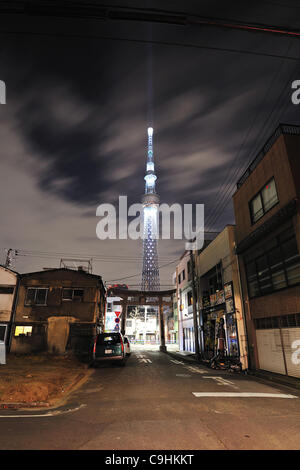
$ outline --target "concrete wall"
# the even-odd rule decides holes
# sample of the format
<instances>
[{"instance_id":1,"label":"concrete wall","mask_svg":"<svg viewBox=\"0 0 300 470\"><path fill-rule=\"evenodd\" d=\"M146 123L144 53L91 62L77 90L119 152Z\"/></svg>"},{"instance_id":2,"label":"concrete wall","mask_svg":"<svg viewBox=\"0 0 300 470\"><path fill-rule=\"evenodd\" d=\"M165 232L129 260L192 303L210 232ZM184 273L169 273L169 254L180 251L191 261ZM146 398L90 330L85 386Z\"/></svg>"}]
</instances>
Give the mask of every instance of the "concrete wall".
<instances>
[{"instance_id":1,"label":"concrete wall","mask_svg":"<svg viewBox=\"0 0 300 470\"><path fill-rule=\"evenodd\" d=\"M222 260L223 274L224 278L224 282L228 282L232 280L232 270L230 252L229 240L230 232L234 232L234 226L228 225L205 249L203 252L196 256L195 264L195 268L198 278L205 274L217 264Z\"/></svg>"},{"instance_id":2,"label":"concrete wall","mask_svg":"<svg viewBox=\"0 0 300 470\"><path fill-rule=\"evenodd\" d=\"M243 184L236 192L233 197L236 224L237 244L270 218L281 208L298 195L297 194L294 181L293 174L288 157L286 143L286 136L281 135L273 145L269 151ZM279 201L279 203L266 213L262 218L252 225L249 207L249 203L252 199L274 175ZM300 140L300 136L289 136L289 146L296 145L299 150Z\"/></svg>"}]
</instances>

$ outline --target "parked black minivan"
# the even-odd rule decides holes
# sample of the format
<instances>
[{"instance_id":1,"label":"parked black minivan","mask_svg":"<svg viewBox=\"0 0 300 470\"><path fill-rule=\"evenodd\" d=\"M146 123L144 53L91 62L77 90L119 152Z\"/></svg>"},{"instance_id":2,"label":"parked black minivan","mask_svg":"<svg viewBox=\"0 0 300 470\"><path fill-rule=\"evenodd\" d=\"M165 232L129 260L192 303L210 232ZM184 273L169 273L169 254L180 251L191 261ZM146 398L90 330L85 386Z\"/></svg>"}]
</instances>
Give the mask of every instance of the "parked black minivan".
<instances>
[{"instance_id":1,"label":"parked black minivan","mask_svg":"<svg viewBox=\"0 0 300 470\"><path fill-rule=\"evenodd\" d=\"M113 332L109 333L102 333L98 334L95 340L93 352L93 363L94 365L101 361L118 361L120 365L124 366L126 354L124 346L124 340L122 334L118 332Z\"/></svg>"}]
</instances>

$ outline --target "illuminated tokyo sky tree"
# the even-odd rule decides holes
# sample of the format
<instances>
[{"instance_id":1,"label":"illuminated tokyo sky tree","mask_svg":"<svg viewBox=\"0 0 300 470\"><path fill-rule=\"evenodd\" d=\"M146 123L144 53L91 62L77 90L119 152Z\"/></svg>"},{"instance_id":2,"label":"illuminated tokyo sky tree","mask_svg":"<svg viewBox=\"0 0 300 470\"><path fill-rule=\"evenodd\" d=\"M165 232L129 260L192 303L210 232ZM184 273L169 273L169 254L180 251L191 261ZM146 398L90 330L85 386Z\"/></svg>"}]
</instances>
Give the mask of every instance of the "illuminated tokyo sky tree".
<instances>
[{"instance_id":1,"label":"illuminated tokyo sky tree","mask_svg":"<svg viewBox=\"0 0 300 470\"><path fill-rule=\"evenodd\" d=\"M160 289L160 285L158 261L157 247L158 229L158 213L159 197L155 190L155 183L157 178L154 171L153 144L153 127L148 127L148 143L147 162L145 180L145 193L142 199L143 209L143 225L144 229L143 244L143 257L142 280L141 289L145 291L154 291Z\"/></svg>"}]
</instances>

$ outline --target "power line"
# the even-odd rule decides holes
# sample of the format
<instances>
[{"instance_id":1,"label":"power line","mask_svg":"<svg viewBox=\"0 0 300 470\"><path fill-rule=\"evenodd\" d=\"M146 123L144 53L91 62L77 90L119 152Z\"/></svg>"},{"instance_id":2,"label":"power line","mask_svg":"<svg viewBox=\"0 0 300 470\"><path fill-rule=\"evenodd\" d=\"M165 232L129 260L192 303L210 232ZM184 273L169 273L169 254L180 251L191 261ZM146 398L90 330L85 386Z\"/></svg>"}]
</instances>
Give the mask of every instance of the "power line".
<instances>
[{"instance_id":1,"label":"power line","mask_svg":"<svg viewBox=\"0 0 300 470\"><path fill-rule=\"evenodd\" d=\"M105 282L114 282L122 280L131 278L136 277L141 275L141 273L137 273L137 274L116 279L107 281ZM180 259L181 258L177 258L169 263L163 264L165 265L160 265L158 268L160 269L167 266L175 263L179 261Z\"/></svg>"},{"instance_id":2,"label":"power line","mask_svg":"<svg viewBox=\"0 0 300 470\"><path fill-rule=\"evenodd\" d=\"M240 170L242 174L249 165L254 158L258 152L260 145L261 138L259 142L258 140L264 130L264 134L266 134L266 126L274 126L274 124L269 122L272 116L276 111L276 107L280 110L282 105L281 102L283 99L285 91L286 91L287 85L285 84L280 93L278 99L273 106L271 111L265 120L263 125L260 129L253 148L256 146L256 150L252 153L250 157L242 168L243 169L237 168L232 176L231 181L227 186L227 188L223 195L223 202L221 199L220 205L214 209L213 213L214 213L212 220L210 220L210 226L213 226L220 213L224 210L231 198L233 189L232 186L238 178L238 173ZM295 73L298 68L298 63L289 76L287 83L290 82ZM283 113L288 103L289 105L289 100L286 100L286 104L284 108Z\"/></svg>"},{"instance_id":3,"label":"power line","mask_svg":"<svg viewBox=\"0 0 300 470\"><path fill-rule=\"evenodd\" d=\"M12 249L16 252L17 256L24 256L46 258L50 258L71 257L80 257L93 259L95 261L139 261L143 258L139 256L115 255L91 254L85 253L85 254L74 252L68 252L70 253L62 252L51 252L34 250ZM161 259L166 261L170 259L169 257L162 257Z\"/></svg>"},{"instance_id":4,"label":"power line","mask_svg":"<svg viewBox=\"0 0 300 470\"><path fill-rule=\"evenodd\" d=\"M216 51L239 54L246 54L250 55L295 61L300 62L300 57L290 56L284 56L280 54L275 54L263 52L258 52L240 49L201 45L193 43L186 43L170 41L152 40L136 38L130 38L113 36L74 34L64 34L56 32L55 34L38 32L20 31L16 31L0 30L0 34L29 35L33 36L52 37L56 38L59 37L74 39L96 39L135 43L160 45L169 46L174 46L186 48L191 48Z\"/></svg>"},{"instance_id":5,"label":"power line","mask_svg":"<svg viewBox=\"0 0 300 470\"><path fill-rule=\"evenodd\" d=\"M7 2L2 2L0 8L4 14L24 14L28 16L46 16L94 19L106 21L121 20L126 21L158 23L180 26L201 26L225 28L243 30L252 32L267 33L300 37L300 31L281 26L262 23L243 22L239 20L234 20L225 18L205 17L197 14L153 8L141 8L115 5L97 4L78 2L69 2L65 5L62 1L58 2L50 1L41 3L33 0L28 3L23 1Z\"/></svg>"},{"instance_id":6,"label":"power line","mask_svg":"<svg viewBox=\"0 0 300 470\"><path fill-rule=\"evenodd\" d=\"M236 163L239 159L240 154L252 131L256 122L258 117L262 110L267 97L272 87L275 80L280 73L284 61L282 60L271 81L265 94L261 104L258 109L244 139L226 174L225 178L222 184L217 193L215 201L215 208L209 212L208 216L206 220L207 226L213 226L210 223L212 219L214 220L215 214L219 212L219 208L218 204L222 199L222 192L229 189L233 183L240 169L238 166L232 175L231 172ZM291 40L287 51L287 54L291 47Z\"/></svg>"}]
</instances>

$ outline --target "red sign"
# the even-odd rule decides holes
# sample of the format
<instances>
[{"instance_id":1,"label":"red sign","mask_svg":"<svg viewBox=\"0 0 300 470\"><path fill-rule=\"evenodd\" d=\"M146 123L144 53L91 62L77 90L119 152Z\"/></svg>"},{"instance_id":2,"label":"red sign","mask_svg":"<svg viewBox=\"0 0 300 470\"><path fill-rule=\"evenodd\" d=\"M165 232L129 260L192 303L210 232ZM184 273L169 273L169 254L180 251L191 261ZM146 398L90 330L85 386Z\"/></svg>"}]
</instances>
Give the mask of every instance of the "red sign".
<instances>
[{"instance_id":1,"label":"red sign","mask_svg":"<svg viewBox=\"0 0 300 470\"><path fill-rule=\"evenodd\" d=\"M119 318L115 318L115 322L118 323L120 322L120 319Z\"/></svg>"},{"instance_id":2,"label":"red sign","mask_svg":"<svg viewBox=\"0 0 300 470\"><path fill-rule=\"evenodd\" d=\"M121 312L117 311L115 311L115 314L118 318L120 316Z\"/></svg>"}]
</instances>

